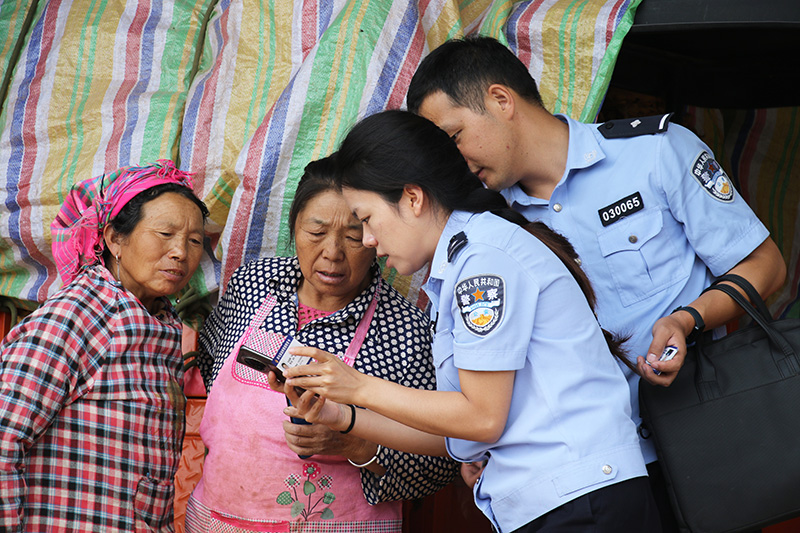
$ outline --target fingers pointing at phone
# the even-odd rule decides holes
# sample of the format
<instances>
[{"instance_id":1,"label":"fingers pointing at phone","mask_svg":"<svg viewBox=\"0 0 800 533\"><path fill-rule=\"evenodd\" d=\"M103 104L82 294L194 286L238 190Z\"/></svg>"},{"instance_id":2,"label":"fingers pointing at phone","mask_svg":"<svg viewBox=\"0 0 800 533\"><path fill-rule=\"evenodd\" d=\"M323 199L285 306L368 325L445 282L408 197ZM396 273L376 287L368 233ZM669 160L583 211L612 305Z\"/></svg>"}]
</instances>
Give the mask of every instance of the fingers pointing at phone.
<instances>
[{"instance_id":1,"label":"fingers pointing at phone","mask_svg":"<svg viewBox=\"0 0 800 533\"><path fill-rule=\"evenodd\" d=\"M347 365L337 357L327 352L309 347L294 347L289 350L295 355L312 357L318 362L285 369L286 385L299 387L339 403L350 403L363 406L363 401L359 398L364 382L370 378Z\"/></svg>"}]
</instances>

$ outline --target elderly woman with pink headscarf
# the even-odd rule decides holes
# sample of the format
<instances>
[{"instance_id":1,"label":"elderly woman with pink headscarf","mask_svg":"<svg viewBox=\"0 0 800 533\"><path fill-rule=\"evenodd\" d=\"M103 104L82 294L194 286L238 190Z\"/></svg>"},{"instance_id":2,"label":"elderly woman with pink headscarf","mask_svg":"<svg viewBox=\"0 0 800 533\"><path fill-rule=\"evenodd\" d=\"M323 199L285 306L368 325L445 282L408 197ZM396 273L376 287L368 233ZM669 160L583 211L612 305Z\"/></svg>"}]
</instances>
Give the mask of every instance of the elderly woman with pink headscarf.
<instances>
[{"instance_id":1,"label":"elderly woman with pink headscarf","mask_svg":"<svg viewBox=\"0 0 800 533\"><path fill-rule=\"evenodd\" d=\"M171 161L161 160L151 166L122 168L115 172L78 183L73 187L52 225L53 253L64 287L13 329L0 346L0 531L172 531L173 478L179 462L184 429L180 322L167 297L183 288L197 269L203 250L206 207L193 193L190 175L175 168Z\"/></svg>"}]
</instances>

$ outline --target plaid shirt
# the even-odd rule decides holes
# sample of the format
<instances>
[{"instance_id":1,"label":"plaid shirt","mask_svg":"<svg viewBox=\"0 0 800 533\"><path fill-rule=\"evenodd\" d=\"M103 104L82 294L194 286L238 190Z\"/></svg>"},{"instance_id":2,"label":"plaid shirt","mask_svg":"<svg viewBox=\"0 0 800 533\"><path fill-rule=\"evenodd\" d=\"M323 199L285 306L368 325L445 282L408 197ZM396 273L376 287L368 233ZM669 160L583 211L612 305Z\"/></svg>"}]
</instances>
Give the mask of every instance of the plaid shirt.
<instances>
[{"instance_id":1,"label":"plaid shirt","mask_svg":"<svg viewBox=\"0 0 800 533\"><path fill-rule=\"evenodd\" d=\"M179 321L170 306L154 317L129 293L121 288L104 266L90 267L12 330L2 345L2 370L0 386L0 531L173 531L173 478L179 462L184 428L182 383L183 379Z\"/></svg>"}]
</instances>

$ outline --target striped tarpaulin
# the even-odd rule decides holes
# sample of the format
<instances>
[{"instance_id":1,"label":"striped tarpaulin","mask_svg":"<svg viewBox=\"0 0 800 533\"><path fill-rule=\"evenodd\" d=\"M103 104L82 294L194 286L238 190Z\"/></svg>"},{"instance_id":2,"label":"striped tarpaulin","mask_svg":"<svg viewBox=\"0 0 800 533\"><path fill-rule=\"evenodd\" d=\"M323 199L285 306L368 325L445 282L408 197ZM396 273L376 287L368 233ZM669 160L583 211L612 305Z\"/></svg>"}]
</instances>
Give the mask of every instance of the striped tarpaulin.
<instances>
[{"instance_id":1,"label":"striped tarpaulin","mask_svg":"<svg viewBox=\"0 0 800 533\"><path fill-rule=\"evenodd\" d=\"M479 32L502 39L523 59L539 82L547 107L583 120L593 120L600 107L621 40L631 23L637 0L532 0L526 1L454 0L295 0L217 0L162 2L155 0L40 0L32 2L4 0L0 3L0 58L10 81L0 116L0 260L0 295L40 302L60 286L50 255L49 224L71 183L125 165L173 157L181 168L197 172L196 191L211 208L209 253L192 283L203 295L221 286L238 265L264 255L291 253L285 221L295 186L307 161L329 154L354 122L370 112L402 106L409 81L423 55L450 37ZM413 300L424 273L402 279L389 271L386 276ZM29 13L31 22L27 31L18 30ZM21 51L15 63L8 58L15 47Z\"/></svg>"},{"instance_id":2,"label":"striped tarpaulin","mask_svg":"<svg viewBox=\"0 0 800 533\"><path fill-rule=\"evenodd\" d=\"M234 2L221 2L209 24L209 41L214 54L214 64L198 75L193 96L199 107L187 109L181 157L192 168L215 173L215 185L206 201L221 213L229 209L218 252L222 262L220 274L222 285L238 265L265 255L292 253L285 222L294 190L307 162L331 152L357 118L383 109L402 107L409 81L424 54L451 37L478 32L499 38L517 52L540 82L545 102L553 109L587 120L593 119L599 107L622 35L629 27L633 14L631 2L550 1L522 2L391 2L297 2L291 12L272 17L265 16L262 6L241 6ZM236 49L257 43L261 59L274 66L264 73L235 63L241 58ZM386 272L388 279L414 301L425 272L407 278ZM249 124L224 111L236 106L255 116L263 109L263 119L249 136L238 133ZM238 154L223 151L222 140L229 145L231 138L246 139ZM559 66L545 68L544 51ZM292 37L286 41L268 38L274 32ZM265 98L268 105L258 108L253 103L254 95L259 103ZM290 8L270 4L268 12ZM201 101L202 96L211 92L218 96ZM200 130L196 125L202 123L213 125ZM596 89L591 82L600 80Z\"/></svg>"},{"instance_id":3,"label":"striped tarpaulin","mask_svg":"<svg viewBox=\"0 0 800 533\"><path fill-rule=\"evenodd\" d=\"M0 294L33 301L42 301L61 286L51 258L49 225L73 182L114 170L120 166L176 156L185 100L193 75L194 58L200 42L207 1L191 5L157 0L136 2L41 0L25 4L36 11L14 70L0 117L0 197L4 205L0 217Z\"/></svg>"}]
</instances>

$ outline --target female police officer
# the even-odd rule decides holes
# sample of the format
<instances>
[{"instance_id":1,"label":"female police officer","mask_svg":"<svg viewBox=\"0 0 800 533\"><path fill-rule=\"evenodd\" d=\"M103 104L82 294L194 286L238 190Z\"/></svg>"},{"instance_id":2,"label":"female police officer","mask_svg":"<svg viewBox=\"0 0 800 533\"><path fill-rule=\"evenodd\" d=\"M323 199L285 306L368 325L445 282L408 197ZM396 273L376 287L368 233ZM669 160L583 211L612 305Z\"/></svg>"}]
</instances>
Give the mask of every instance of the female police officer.
<instances>
[{"instance_id":1,"label":"female police officer","mask_svg":"<svg viewBox=\"0 0 800 533\"><path fill-rule=\"evenodd\" d=\"M414 390L358 373L324 352L310 348L292 349L296 353L316 357L317 363L288 370L286 383L309 390L300 399L291 385L285 390L296 407L285 411L395 448L430 455L447 453L461 461L488 461L474 489L476 503L499 531L660 531L630 410L626 381L608 346L621 355L616 342L607 343L590 307L594 298L587 280L571 258L575 254L563 238L511 211L500 195L485 188L472 173L449 136L426 119L403 111L388 111L363 119L348 135L340 148L341 177L345 198L364 227L364 244L372 247L403 275L432 264L426 287L435 324L434 355L439 391Z\"/></svg>"}]
</instances>

